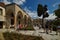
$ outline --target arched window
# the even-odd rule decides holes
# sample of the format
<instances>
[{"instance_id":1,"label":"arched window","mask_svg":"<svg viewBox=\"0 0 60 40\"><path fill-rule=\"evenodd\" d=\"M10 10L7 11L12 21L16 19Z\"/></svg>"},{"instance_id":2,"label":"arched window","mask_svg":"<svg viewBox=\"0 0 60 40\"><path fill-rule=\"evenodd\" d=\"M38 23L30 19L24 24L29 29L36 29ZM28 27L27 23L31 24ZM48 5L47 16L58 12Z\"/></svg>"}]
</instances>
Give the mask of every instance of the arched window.
<instances>
[{"instance_id":1,"label":"arched window","mask_svg":"<svg viewBox=\"0 0 60 40\"><path fill-rule=\"evenodd\" d=\"M2 15L2 9L0 9L0 15Z\"/></svg>"},{"instance_id":2,"label":"arched window","mask_svg":"<svg viewBox=\"0 0 60 40\"><path fill-rule=\"evenodd\" d=\"M21 11L19 11L18 13L22 19L23 15Z\"/></svg>"},{"instance_id":3,"label":"arched window","mask_svg":"<svg viewBox=\"0 0 60 40\"><path fill-rule=\"evenodd\" d=\"M27 22L27 18L25 14L24 19L26 25Z\"/></svg>"},{"instance_id":4,"label":"arched window","mask_svg":"<svg viewBox=\"0 0 60 40\"><path fill-rule=\"evenodd\" d=\"M12 12L10 15L11 21L11 25L14 25L14 14Z\"/></svg>"},{"instance_id":5,"label":"arched window","mask_svg":"<svg viewBox=\"0 0 60 40\"><path fill-rule=\"evenodd\" d=\"M17 24L22 24L23 22L23 15L21 11L18 11L17 14Z\"/></svg>"},{"instance_id":6,"label":"arched window","mask_svg":"<svg viewBox=\"0 0 60 40\"><path fill-rule=\"evenodd\" d=\"M18 24L20 24L21 18L19 14L18 17Z\"/></svg>"}]
</instances>

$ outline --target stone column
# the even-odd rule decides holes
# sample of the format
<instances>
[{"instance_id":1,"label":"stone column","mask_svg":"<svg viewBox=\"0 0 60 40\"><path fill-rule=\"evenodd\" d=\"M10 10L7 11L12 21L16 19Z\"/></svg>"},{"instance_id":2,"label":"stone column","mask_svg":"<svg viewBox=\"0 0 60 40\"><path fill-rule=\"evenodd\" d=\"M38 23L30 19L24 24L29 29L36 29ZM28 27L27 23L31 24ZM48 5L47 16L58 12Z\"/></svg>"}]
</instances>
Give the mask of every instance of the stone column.
<instances>
[{"instance_id":1,"label":"stone column","mask_svg":"<svg viewBox=\"0 0 60 40\"><path fill-rule=\"evenodd\" d=\"M6 28L4 21L3 23L3 29L5 29L5 26Z\"/></svg>"},{"instance_id":2,"label":"stone column","mask_svg":"<svg viewBox=\"0 0 60 40\"><path fill-rule=\"evenodd\" d=\"M15 13L14 18L14 28L16 29L17 22L17 18Z\"/></svg>"}]
</instances>

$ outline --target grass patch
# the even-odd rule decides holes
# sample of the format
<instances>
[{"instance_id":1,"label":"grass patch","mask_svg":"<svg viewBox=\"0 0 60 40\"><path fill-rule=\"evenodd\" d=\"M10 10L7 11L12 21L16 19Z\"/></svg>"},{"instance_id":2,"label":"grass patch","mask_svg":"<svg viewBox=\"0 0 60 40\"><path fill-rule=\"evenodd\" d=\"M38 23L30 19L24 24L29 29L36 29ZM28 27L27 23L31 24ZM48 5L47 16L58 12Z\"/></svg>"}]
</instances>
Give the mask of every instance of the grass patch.
<instances>
[{"instance_id":1,"label":"grass patch","mask_svg":"<svg viewBox=\"0 0 60 40\"><path fill-rule=\"evenodd\" d=\"M41 37L31 36L19 34L17 33L12 33L6 32L4 33L3 34L3 35L5 39L6 40L45 40Z\"/></svg>"},{"instance_id":2,"label":"grass patch","mask_svg":"<svg viewBox=\"0 0 60 40\"><path fill-rule=\"evenodd\" d=\"M34 28L32 27L24 27L22 28L18 29L20 30L34 30Z\"/></svg>"}]
</instances>

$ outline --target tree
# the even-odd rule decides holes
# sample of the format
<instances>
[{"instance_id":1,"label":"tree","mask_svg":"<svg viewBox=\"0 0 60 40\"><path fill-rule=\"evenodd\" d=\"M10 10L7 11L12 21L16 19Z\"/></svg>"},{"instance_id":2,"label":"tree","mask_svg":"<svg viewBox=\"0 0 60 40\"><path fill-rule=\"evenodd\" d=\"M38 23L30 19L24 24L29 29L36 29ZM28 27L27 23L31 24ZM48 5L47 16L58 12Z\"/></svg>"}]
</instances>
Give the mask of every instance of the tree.
<instances>
[{"instance_id":1,"label":"tree","mask_svg":"<svg viewBox=\"0 0 60 40\"><path fill-rule=\"evenodd\" d=\"M44 6L40 4L38 4L37 13L39 17L42 15L43 15L42 22L42 28L44 23L44 18L49 16L49 14L45 11L49 10L47 9L47 5L44 5Z\"/></svg>"},{"instance_id":2,"label":"tree","mask_svg":"<svg viewBox=\"0 0 60 40\"><path fill-rule=\"evenodd\" d=\"M47 5L45 5L43 9L43 18L50 16L49 15L46 11L48 10L47 7Z\"/></svg>"},{"instance_id":3,"label":"tree","mask_svg":"<svg viewBox=\"0 0 60 40\"><path fill-rule=\"evenodd\" d=\"M60 18L60 3L58 8L59 9L57 9L54 11L56 16L59 18Z\"/></svg>"},{"instance_id":4,"label":"tree","mask_svg":"<svg viewBox=\"0 0 60 40\"><path fill-rule=\"evenodd\" d=\"M43 14L43 6L40 4L38 4L37 12L39 17Z\"/></svg>"},{"instance_id":5,"label":"tree","mask_svg":"<svg viewBox=\"0 0 60 40\"><path fill-rule=\"evenodd\" d=\"M54 11L56 16L57 16L57 20L54 22L54 26L55 25L57 26L55 27L60 26L60 18L59 20L60 16L60 5L59 3L58 7L59 8ZM57 35L57 30L56 33Z\"/></svg>"}]
</instances>

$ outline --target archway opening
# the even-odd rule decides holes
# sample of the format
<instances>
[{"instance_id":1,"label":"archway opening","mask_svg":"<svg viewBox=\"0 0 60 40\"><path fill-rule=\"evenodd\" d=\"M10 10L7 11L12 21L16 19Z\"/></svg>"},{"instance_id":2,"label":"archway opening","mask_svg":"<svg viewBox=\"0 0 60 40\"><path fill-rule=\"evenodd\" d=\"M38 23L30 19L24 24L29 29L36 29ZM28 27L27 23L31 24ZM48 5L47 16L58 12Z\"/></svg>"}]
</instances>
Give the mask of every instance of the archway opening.
<instances>
[{"instance_id":1,"label":"archway opening","mask_svg":"<svg viewBox=\"0 0 60 40\"><path fill-rule=\"evenodd\" d=\"M25 24L27 24L27 16L25 14L24 19Z\"/></svg>"},{"instance_id":2,"label":"archway opening","mask_svg":"<svg viewBox=\"0 0 60 40\"><path fill-rule=\"evenodd\" d=\"M18 21L17 19L18 23L19 24L20 24L21 18L18 14Z\"/></svg>"},{"instance_id":3,"label":"archway opening","mask_svg":"<svg viewBox=\"0 0 60 40\"><path fill-rule=\"evenodd\" d=\"M3 28L3 22L5 21L0 20L0 28ZM3 9L0 8L0 15L4 14L3 13Z\"/></svg>"},{"instance_id":4,"label":"archway opening","mask_svg":"<svg viewBox=\"0 0 60 40\"><path fill-rule=\"evenodd\" d=\"M11 27L14 27L14 14L12 12L10 15Z\"/></svg>"},{"instance_id":5,"label":"archway opening","mask_svg":"<svg viewBox=\"0 0 60 40\"><path fill-rule=\"evenodd\" d=\"M19 11L17 15L17 19L18 23L19 24L23 23L23 15L21 11Z\"/></svg>"},{"instance_id":6,"label":"archway opening","mask_svg":"<svg viewBox=\"0 0 60 40\"><path fill-rule=\"evenodd\" d=\"M0 28L3 28L3 23L4 22L0 21Z\"/></svg>"}]
</instances>

